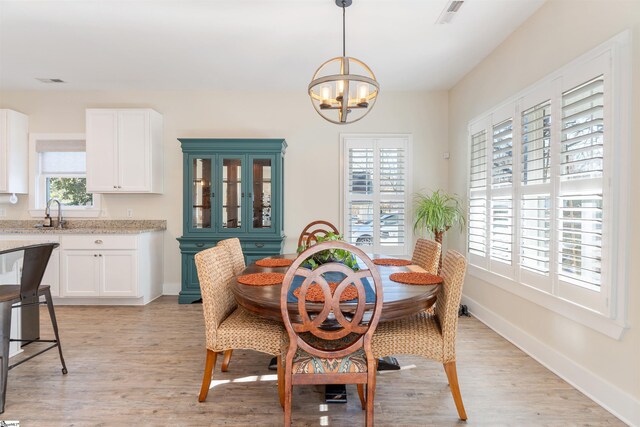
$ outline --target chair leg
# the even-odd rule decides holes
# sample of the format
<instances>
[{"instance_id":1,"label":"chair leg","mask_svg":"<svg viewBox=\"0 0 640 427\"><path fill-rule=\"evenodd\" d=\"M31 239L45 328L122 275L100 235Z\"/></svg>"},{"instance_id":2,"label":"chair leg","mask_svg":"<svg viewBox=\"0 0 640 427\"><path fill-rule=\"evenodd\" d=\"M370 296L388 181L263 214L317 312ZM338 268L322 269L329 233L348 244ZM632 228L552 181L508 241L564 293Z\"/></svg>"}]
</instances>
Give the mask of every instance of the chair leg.
<instances>
[{"instance_id":1,"label":"chair leg","mask_svg":"<svg viewBox=\"0 0 640 427\"><path fill-rule=\"evenodd\" d=\"M60 359L62 366L62 374L67 374L68 373L62 351L57 322L51 295L50 291L47 287L44 292L45 299L48 310L53 328L54 333L57 344Z\"/></svg>"},{"instance_id":2,"label":"chair leg","mask_svg":"<svg viewBox=\"0 0 640 427\"><path fill-rule=\"evenodd\" d=\"M368 427L373 427L374 423L374 398L376 383L376 371L368 373L368 380L366 390L367 390L366 407L365 425Z\"/></svg>"},{"instance_id":3,"label":"chair leg","mask_svg":"<svg viewBox=\"0 0 640 427\"><path fill-rule=\"evenodd\" d=\"M360 400L362 410L365 410L366 408L366 400L364 394L364 384L357 384L357 390Z\"/></svg>"},{"instance_id":4,"label":"chair leg","mask_svg":"<svg viewBox=\"0 0 640 427\"><path fill-rule=\"evenodd\" d=\"M8 366L11 323L12 301L0 303L0 320L2 324L0 327L0 337L2 348L2 358L0 368L0 413L4 413L8 375Z\"/></svg>"},{"instance_id":5,"label":"chair leg","mask_svg":"<svg viewBox=\"0 0 640 427\"><path fill-rule=\"evenodd\" d=\"M225 351L224 352L224 356L222 365L221 370L222 372L226 372L228 371L228 367L233 351L234 350L230 349Z\"/></svg>"},{"instance_id":6,"label":"chair leg","mask_svg":"<svg viewBox=\"0 0 640 427\"><path fill-rule=\"evenodd\" d=\"M282 365L282 361L281 356L277 356L277 381L279 398L281 406L284 410L285 402L285 396L284 371Z\"/></svg>"},{"instance_id":7,"label":"chair leg","mask_svg":"<svg viewBox=\"0 0 640 427\"><path fill-rule=\"evenodd\" d=\"M458 412L460 420L467 420L467 416L465 410L462 399L458 382L456 363L455 361L451 361L443 364L445 371L447 375L451 391Z\"/></svg>"},{"instance_id":8,"label":"chair leg","mask_svg":"<svg viewBox=\"0 0 640 427\"><path fill-rule=\"evenodd\" d=\"M284 427L291 427L292 417L292 374L290 370L285 367L284 382L285 382L284 389L285 398L284 413Z\"/></svg>"},{"instance_id":9,"label":"chair leg","mask_svg":"<svg viewBox=\"0 0 640 427\"><path fill-rule=\"evenodd\" d=\"M210 383L211 383L212 373L216 363L217 357L217 353L211 350L207 349L206 356L206 360L203 379L201 389L198 400L199 402L203 402L206 400L209 389Z\"/></svg>"}]
</instances>

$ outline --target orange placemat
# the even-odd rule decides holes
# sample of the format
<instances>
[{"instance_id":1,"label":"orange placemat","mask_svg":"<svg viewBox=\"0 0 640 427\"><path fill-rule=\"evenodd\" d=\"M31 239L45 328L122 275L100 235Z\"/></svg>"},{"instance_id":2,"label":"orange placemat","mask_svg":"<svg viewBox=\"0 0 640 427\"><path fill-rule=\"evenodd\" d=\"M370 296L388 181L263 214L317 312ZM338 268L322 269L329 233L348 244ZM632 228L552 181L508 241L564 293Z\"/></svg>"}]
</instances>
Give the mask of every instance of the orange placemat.
<instances>
[{"instance_id":1,"label":"orange placemat","mask_svg":"<svg viewBox=\"0 0 640 427\"><path fill-rule=\"evenodd\" d=\"M324 294L321 287L316 283L312 283L307 291L306 297L306 301L311 302L324 302L325 300ZM347 301L352 300L357 298L358 296L357 288L353 285L349 285L344 290L340 296L340 301ZM339 283L333 282L329 282L331 293L333 295ZM294 296L298 299L301 291L300 286L293 291Z\"/></svg>"},{"instance_id":2,"label":"orange placemat","mask_svg":"<svg viewBox=\"0 0 640 427\"><path fill-rule=\"evenodd\" d=\"M293 259L279 258L264 258L256 261L256 265L263 267L285 267L289 266L293 263Z\"/></svg>"},{"instance_id":3,"label":"orange placemat","mask_svg":"<svg viewBox=\"0 0 640 427\"><path fill-rule=\"evenodd\" d=\"M280 284L282 283L285 275L281 273L265 272L260 273L256 273L239 276L237 279L238 283L246 285L255 286L264 286Z\"/></svg>"},{"instance_id":4,"label":"orange placemat","mask_svg":"<svg viewBox=\"0 0 640 427\"><path fill-rule=\"evenodd\" d=\"M443 278L439 276L428 273L412 272L401 272L399 273L394 273L389 276L390 280L400 283L414 285L427 285L438 284L443 282Z\"/></svg>"},{"instance_id":5,"label":"orange placemat","mask_svg":"<svg viewBox=\"0 0 640 427\"><path fill-rule=\"evenodd\" d=\"M402 259L390 258L380 258L378 259L374 259L373 262L374 264L382 266L405 266L410 265L413 263L411 261Z\"/></svg>"}]
</instances>

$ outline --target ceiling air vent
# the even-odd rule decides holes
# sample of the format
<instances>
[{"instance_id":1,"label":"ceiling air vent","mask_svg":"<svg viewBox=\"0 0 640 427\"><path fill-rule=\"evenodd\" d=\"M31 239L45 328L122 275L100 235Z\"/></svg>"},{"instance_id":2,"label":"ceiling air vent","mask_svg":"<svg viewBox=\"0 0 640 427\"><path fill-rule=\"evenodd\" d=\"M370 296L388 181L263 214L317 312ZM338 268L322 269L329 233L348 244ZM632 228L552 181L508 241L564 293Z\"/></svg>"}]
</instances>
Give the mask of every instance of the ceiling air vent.
<instances>
[{"instance_id":1,"label":"ceiling air vent","mask_svg":"<svg viewBox=\"0 0 640 427\"><path fill-rule=\"evenodd\" d=\"M449 1L436 22L436 24L446 24L451 22L457 13L460 9L464 2L464 0L452 0Z\"/></svg>"},{"instance_id":2,"label":"ceiling air vent","mask_svg":"<svg viewBox=\"0 0 640 427\"><path fill-rule=\"evenodd\" d=\"M37 78L35 79L43 83L64 83L66 82L61 79L55 78Z\"/></svg>"}]
</instances>

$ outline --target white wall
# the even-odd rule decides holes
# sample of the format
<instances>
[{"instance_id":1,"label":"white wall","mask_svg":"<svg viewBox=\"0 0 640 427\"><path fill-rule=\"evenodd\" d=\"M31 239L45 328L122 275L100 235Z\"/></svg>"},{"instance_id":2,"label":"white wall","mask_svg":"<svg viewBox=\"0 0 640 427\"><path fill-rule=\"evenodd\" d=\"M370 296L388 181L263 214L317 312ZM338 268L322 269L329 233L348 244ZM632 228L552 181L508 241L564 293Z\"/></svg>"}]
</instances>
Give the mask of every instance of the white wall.
<instances>
[{"instance_id":1,"label":"white wall","mask_svg":"<svg viewBox=\"0 0 640 427\"><path fill-rule=\"evenodd\" d=\"M449 127L451 158L449 173L449 189L462 194L466 193L467 173L467 128L469 121L596 46L628 28L633 30L633 73L632 159L640 159L640 142L637 127L640 120L640 1L592 1L550 0L449 92ZM614 340L591 329L476 278L468 277L463 293L495 328L529 351L537 352L534 356L572 382L602 404L629 422L640 425L640 295L640 224L635 213L629 236L629 328L620 340ZM640 171L636 166L631 175L632 195L629 210L640 212ZM465 251L465 237L451 234L449 242L452 247Z\"/></svg>"},{"instance_id":2,"label":"white wall","mask_svg":"<svg viewBox=\"0 0 640 427\"><path fill-rule=\"evenodd\" d=\"M382 92L374 109L365 119L351 125L339 126L325 122L314 110L303 87L294 92L253 93L233 92L84 92L56 91L0 92L0 108L10 108L29 115L29 130L33 133L82 133L85 129L84 108L131 107L151 107L162 113L164 118L165 166L165 192L161 195L104 195L103 204L110 218L125 219L127 207L134 209L134 219L167 219L168 227L165 237L165 293L178 293L180 280L180 255L176 238L182 235L182 154L177 137L226 137L285 138L289 144L285 158L285 230L287 237L285 251L294 252L300 230L313 219L325 219L339 224L339 133L413 133L414 155L414 190L445 188L448 180L447 162L441 159L447 144L447 92L427 93ZM5 205L10 219L28 219L27 197L21 196L17 206Z\"/></svg>"}]
</instances>

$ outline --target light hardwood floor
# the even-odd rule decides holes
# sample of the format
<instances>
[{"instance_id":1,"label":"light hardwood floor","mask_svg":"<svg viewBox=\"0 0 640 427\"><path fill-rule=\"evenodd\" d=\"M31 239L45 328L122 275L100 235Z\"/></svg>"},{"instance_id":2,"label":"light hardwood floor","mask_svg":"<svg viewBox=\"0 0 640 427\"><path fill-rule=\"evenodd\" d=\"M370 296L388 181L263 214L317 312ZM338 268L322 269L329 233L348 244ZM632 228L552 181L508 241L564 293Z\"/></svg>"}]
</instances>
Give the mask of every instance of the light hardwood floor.
<instances>
[{"instance_id":1,"label":"light hardwood floor","mask_svg":"<svg viewBox=\"0 0 640 427\"><path fill-rule=\"evenodd\" d=\"M248 351L234 351L228 373L221 373L219 357L207 402L197 403L205 357L202 305L178 305L176 297L163 297L144 307L57 306L56 310L69 374L62 376L56 351L50 351L10 371L5 412L0 419L21 421L21 426L130 426L282 425L283 415L279 405L274 371L266 369L270 356ZM488 328L474 318L460 318L458 341L458 372L462 394L469 419L467 425L507 426L623 425L620 421ZM379 374L375 404L375 421L378 426L406 425L411 426L425 425L446 426L460 424L442 365L415 357L398 357L405 370ZM354 387L349 389L349 404L324 405L322 387L309 386L294 388L293 425L364 425L364 416ZM50 332L48 316L42 311L43 336Z\"/></svg>"}]
</instances>

